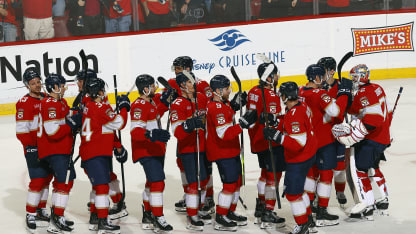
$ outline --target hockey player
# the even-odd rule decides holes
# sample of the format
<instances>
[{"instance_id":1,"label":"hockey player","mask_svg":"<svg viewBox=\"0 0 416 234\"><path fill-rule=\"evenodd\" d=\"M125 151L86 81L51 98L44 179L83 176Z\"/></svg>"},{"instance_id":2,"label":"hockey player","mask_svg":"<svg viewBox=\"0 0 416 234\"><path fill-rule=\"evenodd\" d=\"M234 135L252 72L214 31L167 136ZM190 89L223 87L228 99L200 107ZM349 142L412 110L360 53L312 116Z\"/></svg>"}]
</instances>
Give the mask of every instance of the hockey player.
<instances>
[{"instance_id":1,"label":"hockey player","mask_svg":"<svg viewBox=\"0 0 416 234\"><path fill-rule=\"evenodd\" d=\"M205 213L199 212L199 205L204 203L205 199L207 178L205 162L205 113L207 100L203 94L197 92L195 100L195 87L189 78L180 72L176 77L176 81L181 90L181 95L171 104L171 114L170 118L172 123L172 131L178 141L177 153L183 167L187 182L185 199L186 203L187 217L187 229L202 231L204 223L211 224L211 216ZM202 191L198 194L198 184ZM198 110L195 109L197 104ZM197 137L199 138L197 142Z\"/></svg>"},{"instance_id":2,"label":"hockey player","mask_svg":"<svg viewBox=\"0 0 416 234\"><path fill-rule=\"evenodd\" d=\"M38 155L37 138L36 134L38 127L40 104L41 100L45 98L46 94L41 92L42 85L40 76L36 70L28 69L24 72L23 81L29 92L16 103L16 135L18 139L22 144L28 169L30 180L26 204L26 223L28 231L35 232L37 226L36 221L49 222L49 215L46 210L46 205L49 193L49 184L53 176L47 164L41 163L38 159ZM40 226L41 222L38 222L38 226Z\"/></svg>"},{"instance_id":3,"label":"hockey player","mask_svg":"<svg viewBox=\"0 0 416 234\"><path fill-rule=\"evenodd\" d=\"M356 182L359 186L359 194L363 199L364 206L362 210L351 214L351 218L360 218L362 215L369 220L373 220L373 215L374 205L385 214L388 208L388 194L384 176L379 167L380 160L385 160L383 153L390 141L390 127L392 114L388 106L385 93L382 87L369 81L370 71L365 64L360 64L353 67L350 72L350 76L353 83L353 89L355 94L353 103L348 111L354 117L350 124L342 124L334 126L333 131L339 142L347 146L354 146L354 152L355 164L358 181ZM382 197L375 202L371 182L375 183Z\"/></svg>"},{"instance_id":4,"label":"hockey player","mask_svg":"<svg viewBox=\"0 0 416 234\"><path fill-rule=\"evenodd\" d=\"M216 209L216 215L214 229L218 230L237 231L237 225L247 225L247 217L236 214L235 211L239 197L241 182L241 162L239 157L240 151L239 135L242 131L242 127L247 128L256 121L257 114L256 111L248 111L244 116L240 117L239 124L234 125L233 122L235 112L231 107L228 99L231 92L230 83L229 79L222 75L215 75L210 82L210 86L213 91L213 97L207 106L207 117L206 151L208 160L216 163L224 187L218 196L218 203Z\"/></svg>"},{"instance_id":5,"label":"hockey player","mask_svg":"<svg viewBox=\"0 0 416 234\"><path fill-rule=\"evenodd\" d=\"M298 94L299 92L297 84L293 82L284 82L279 88L279 95L286 106L286 113L283 120L279 125L277 129L273 128L264 128L263 132L265 139L272 140L277 143L283 145L285 157L287 163L284 183L285 187L284 193L291 206L296 225L291 233L298 234L309 233L309 228L313 226L313 221L311 213L309 197L304 190L304 186L308 172L315 162L315 153L317 149L317 141L312 123L312 112L305 103L298 101Z\"/></svg>"},{"instance_id":6,"label":"hockey player","mask_svg":"<svg viewBox=\"0 0 416 234\"><path fill-rule=\"evenodd\" d=\"M345 146L336 140L335 143L336 146L337 164L336 168L333 171L333 175L337 201L343 209L347 201L345 194L344 194L346 182L345 161ZM322 88L327 90L330 97L333 98L337 98L338 88L338 84L339 80L334 78L334 74L336 73L336 60L332 57L324 57L319 60L317 64L323 67L325 71L326 80L322 87ZM338 124L343 122L344 118L343 116L338 119L333 119L333 124Z\"/></svg>"},{"instance_id":7,"label":"hockey player","mask_svg":"<svg viewBox=\"0 0 416 234\"><path fill-rule=\"evenodd\" d=\"M80 153L83 163L84 168L89 178L95 192L94 202L98 218L98 233L120 233L120 226L114 225L108 222L109 202L109 184L111 180L110 172L112 171L112 158L114 143L114 131L123 129L127 121L127 114L130 109L130 102L127 96L123 95L116 98L120 108L120 114L115 114L111 106L103 100L106 100L105 83L101 78L92 78L87 80L85 87L87 93L92 100L87 102L83 111L83 115L81 133L81 140ZM122 157L116 157L121 162L127 160ZM121 155L128 156L121 151Z\"/></svg>"},{"instance_id":8,"label":"hockey player","mask_svg":"<svg viewBox=\"0 0 416 234\"><path fill-rule=\"evenodd\" d=\"M352 84L347 79L343 79L338 88L338 98L334 99L329 96L327 91L320 89L325 80L324 78L325 72L324 68L315 64L311 64L306 70L306 75L309 82L299 90L299 95L311 109L313 115L312 119L314 128L320 130L315 132L318 140L318 150L316 154L316 166L309 172L305 185L305 189L308 193L310 200L314 201L315 189L318 196L318 205L316 219L316 224L318 227L323 226L337 225L339 222L339 217L328 213L327 209L331 192L331 188L333 172L337 165L335 140L331 132L332 126L331 122L333 118L341 118L345 111L349 99L351 99L351 89ZM319 181L316 186L316 177L319 177Z\"/></svg>"},{"instance_id":9,"label":"hockey player","mask_svg":"<svg viewBox=\"0 0 416 234\"><path fill-rule=\"evenodd\" d=\"M265 125L265 119L263 111L262 87L264 91L268 121L271 126L278 125L277 116L281 111L280 99L274 91L278 83L279 76L278 67L271 63L263 63L258 66L257 72L260 79L269 65L273 65L274 69L265 81L259 80L259 84L255 86L249 91L247 108L250 110L257 110L259 120L248 130L250 138L251 152L258 155L258 161L261 172L257 185L258 191L258 197L256 200L255 223L259 223L261 228L283 227L286 219L278 217L273 211L276 203L276 195L275 186L274 176L276 176L279 184L282 174L285 169L285 164L283 152L283 147L273 142L272 142L274 162L277 175L273 175L273 168L268 145L268 141L264 139L262 132Z\"/></svg>"},{"instance_id":10,"label":"hockey player","mask_svg":"<svg viewBox=\"0 0 416 234\"><path fill-rule=\"evenodd\" d=\"M54 233L71 232L73 229L66 220L64 216L64 211L67 205L70 191L73 185L73 181L75 178L75 171L70 157L73 140L72 129L78 128L73 122L83 117L80 113L69 117L70 109L66 101L63 97L66 89L65 84L65 80L61 75L55 74L50 74L45 80L45 85L49 95L41 101L39 118L38 134L37 132L38 142L38 146L39 160L49 166L53 173L55 178L54 185L54 189L52 195L52 205L50 221L48 232ZM69 178L66 178L68 169L70 171Z\"/></svg>"},{"instance_id":11,"label":"hockey player","mask_svg":"<svg viewBox=\"0 0 416 234\"><path fill-rule=\"evenodd\" d=\"M136 84L140 97L133 101L131 115L131 134L132 156L134 163L140 162L146 175L146 184L143 193L143 204L144 206L142 224L142 229L154 229L155 232L169 232L173 230L173 227L167 223L163 213L163 193L165 185L164 160L165 160L166 142L170 139L170 135L169 131L162 129L160 120L161 112L157 105L162 105L158 99L154 99L156 89L154 77L143 73L136 78Z\"/></svg>"}]
</instances>

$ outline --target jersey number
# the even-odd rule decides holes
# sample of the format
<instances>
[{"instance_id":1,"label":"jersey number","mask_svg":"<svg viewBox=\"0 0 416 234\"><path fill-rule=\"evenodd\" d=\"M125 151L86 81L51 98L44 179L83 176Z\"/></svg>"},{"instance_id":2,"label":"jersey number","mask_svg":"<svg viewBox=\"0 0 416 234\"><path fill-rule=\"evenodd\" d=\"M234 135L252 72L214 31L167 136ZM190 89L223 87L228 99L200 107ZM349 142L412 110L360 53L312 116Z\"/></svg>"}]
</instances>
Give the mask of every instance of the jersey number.
<instances>
[{"instance_id":1,"label":"jersey number","mask_svg":"<svg viewBox=\"0 0 416 234\"><path fill-rule=\"evenodd\" d=\"M91 119L89 118L85 118L82 127L81 135L84 136L85 136L87 142L91 140L91 137L93 133L91 130L91 126L90 125Z\"/></svg>"}]
</instances>

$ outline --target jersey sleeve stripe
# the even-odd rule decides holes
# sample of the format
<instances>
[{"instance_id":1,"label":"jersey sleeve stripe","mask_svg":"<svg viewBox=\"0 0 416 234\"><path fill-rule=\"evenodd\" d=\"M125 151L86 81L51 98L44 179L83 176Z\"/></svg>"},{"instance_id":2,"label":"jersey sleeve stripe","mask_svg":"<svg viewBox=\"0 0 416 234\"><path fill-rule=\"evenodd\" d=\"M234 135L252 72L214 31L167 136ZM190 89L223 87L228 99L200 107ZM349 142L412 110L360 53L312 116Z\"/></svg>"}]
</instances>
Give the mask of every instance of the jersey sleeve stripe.
<instances>
[{"instance_id":1,"label":"jersey sleeve stripe","mask_svg":"<svg viewBox=\"0 0 416 234\"><path fill-rule=\"evenodd\" d=\"M219 125L216 129L217 134L220 139L223 139L225 133L228 128L232 126L232 124L230 123L220 126Z\"/></svg>"}]
</instances>

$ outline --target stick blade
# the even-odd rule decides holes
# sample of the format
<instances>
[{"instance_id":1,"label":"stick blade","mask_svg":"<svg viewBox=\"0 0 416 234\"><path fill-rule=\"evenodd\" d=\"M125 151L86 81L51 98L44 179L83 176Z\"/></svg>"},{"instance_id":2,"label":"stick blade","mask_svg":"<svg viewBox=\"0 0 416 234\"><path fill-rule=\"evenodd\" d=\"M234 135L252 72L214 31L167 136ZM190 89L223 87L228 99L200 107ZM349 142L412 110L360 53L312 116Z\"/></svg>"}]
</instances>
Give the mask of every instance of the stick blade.
<instances>
[{"instance_id":1,"label":"stick blade","mask_svg":"<svg viewBox=\"0 0 416 234\"><path fill-rule=\"evenodd\" d=\"M272 61L267 57L263 54L261 53L257 53L256 56L256 58L263 62L264 63L272 63Z\"/></svg>"},{"instance_id":2,"label":"stick blade","mask_svg":"<svg viewBox=\"0 0 416 234\"><path fill-rule=\"evenodd\" d=\"M230 70L233 77L237 83L240 91L241 91L241 81L235 70L236 69L232 66Z\"/></svg>"},{"instance_id":3,"label":"stick blade","mask_svg":"<svg viewBox=\"0 0 416 234\"><path fill-rule=\"evenodd\" d=\"M172 89L172 88L166 79L160 76L157 78L157 79L159 83L161 83L164 87L168 89Z\"/></svg>"},{"instance_id":4,"label":"stick blade","mask_svg":"<svg viewBox=\"0 0 416 234\"><path fill-rule=\"evenodd\" d=\"M194 84L196 83L195 79L194 78L191 74L191 73L185 70L181 72Z\"/></svg>"},{"instance_id":5,"label":"stick blade","mask_svg":"<svg viewBox=\"0 0 416 234\"><path fill-rule=\"evenodd\" d=\"M266 68L263 74L260 79L265 82L266 80L270 75L273 71L274 70L274 66L273 64L269 64Z\"/></svg>"}]
</instances>

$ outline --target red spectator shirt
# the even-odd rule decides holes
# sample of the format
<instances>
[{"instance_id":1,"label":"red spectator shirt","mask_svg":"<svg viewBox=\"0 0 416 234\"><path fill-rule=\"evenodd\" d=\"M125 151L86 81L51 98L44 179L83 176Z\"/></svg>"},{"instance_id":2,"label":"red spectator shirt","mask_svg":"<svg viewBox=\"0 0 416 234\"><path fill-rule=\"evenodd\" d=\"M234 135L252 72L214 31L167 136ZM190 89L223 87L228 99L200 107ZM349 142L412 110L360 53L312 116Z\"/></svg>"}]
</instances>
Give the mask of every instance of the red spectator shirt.
<instances>
[{"instance_id":1,"label":"red spectator shirt","mask_svg":"<svg viewBox=\"0 0 416 234\"><path fill-rule=\"evenodd\" d=\"M147 2L147 6L149 10L150 11L155 14L158 15L164 15L169 13L170 9L169 10L170 0L161 0L162 1L166 2L162 4L160 1L160 0L141 0L143 4L143 2Z\"/></svg>"},{"instance_id":2,"label":"red spectator shirt","mask_svg":"<svg viewBox=\"0 0 416 234\"><path fill-rule=\"evenodd\" d=\"M368 124L376 128L373 130L368 130L369 134L364 137L367 139L369 139L385 145L390 144L390 133L389 129L391 122L392 113L388 106L385 93L382 87L376 84L371 83L367 85L362 86L354 97L354 100L348 112L351 114L356 115L361 119L364 124Z\"/></svg>"},{"instance_id":3,"label":"red spectator shirt","mask_svg":"<svg viewBox=\"0 0 416 234\"><path fill-rule=\"evenodd\" d=\"M71 130L71 128L67 125L65 120L70 111L70 109L65 99L56 100L54 97L48 96L41 101L40 116L37 136L38 150L39 160L47 156L52 155L60 154L69 155L71 152L73 140L73 136Z\"/></svg>"},{"instance_id":4,"label":"red spectator shirt","mask_svg":"<svg viewBox=\"0 0 416 234\"><path fill-rule=\"evenodd\" d=\"M258 122L260 121L256 121L256 123L248 129L250 140L251 149L252 153L258 153L264 151L268 149L268 141L264 139L263 132L265 125ZM247 108L250 110L257 110L257 120L263 111L263 103L262 94L260 86L255 86L249 91L248 96ZM281 106L280 99L272 89L264 89L266 108L267 113L270 113L276 116L278 114L281 112ZM276 142L272 142L272 147L277 146Z\"/></svg>"},{"instance_id":5,"label":"red spectator shirt","mask_svg":"<svg viewBox=\"0 0 416 234\"><path fill-rule=\"evenodd\" d=\"M37 146L37 134L39 118L41 100L37 98L33 97L27 94L19 100L16 104L16 113L15 117L16 123L16 136L22 144L24 148L29 145L33 146ZM45 97L47 95L43 93L41 95Z\"/></svg>"},{"instance_id":6,"label":"red spectator shirt","mask_svg":"<svg viewBox=\"0 0 416 234\"><path fill-rule=\"evenodd\" d=\"M89 16L95 16L100 14L100 0L86 0L85 3L85 8L84 15ZM112 2L111 0L110 2Z\"/></svg>"},{"instance_id":7,"label":"red spectator shirt","mask_svg":"<svg viewBox=\"0 0 416 234\"><path fill-rule=\"evenodd\" d=\"M16 15L15 10L11 5L11 0L0 0L0 4L2 7L5 3L7 7L7 9L8 15L4 17L4 22L10 23L16 25L17 25L16 20Z\"/></svg>"},{"instance_id":8,"label":"red spectator shirt","mask_svg":"<svg viewBox=\"0 0 416 234\"><path fill-rule=\"evenodd\" d=\"M332 7L348 7L350 4L350 0L327 0L327 4Z\"/></svg>"},{"instance_id":9,"label":"red spectator shirt","mask_svg":"<svg viewBox=\"0 0 416 234\"><path fill-rule=\"evenodd\" d=\"M110 8L108 13L108 11L104 11L107 17L108 16L110 18L118 18L123 16L130 15L132 14L131 1L132 0L119 0L121 1L117 1L117 2L124 11L120 14L116 11L113 8L113 1L110 1Z\"/></svg>"},{"instance_id":10,"label":"red spectator shirt","mask_svg":"<svg viewBox=\"0 0 416 234\"><path fill-rule=\"evenodd\" d=\"M28 18L39 19L49 18L52 17L52 0L23 0L23 16Z\"/></svg>"},{"instance_id":11,"label":"red spectator shirt","mask_svg":"<svg viewBox=\"0 0 416 234\"><path fill-rule=\"evenodd\" d=\"M209 161L215 161L219 159L235 157L240 154L240 149L239 134L243 131L239 124L235 125L233 123L234 116L235 112L230 106L229 102L224 103L211 100L207 103L206 124L206 151L207 157Z\"/></svg>"},{"instance_id":12,"label":"red spectator shirt","mask_svg":"<svg viewBox=\"0 0 416 234\"><path fill-rule=\"evenodd\" d=\"M188 99L182 96L180 96L172 103L171 108L171 115L170 117L172 125L172 131L177 139L178 141L177 154L192 153L197 152L196 131L189 133L185 132L182 125L186 120L195 116L195 103ZM205 96L201 93L197 93L198 115L205 115L206 109L207 100ZM204 153L205 149L205 130L199 128L198 132L199 140L199 151Z\"/></svg>"}]
</instances>

